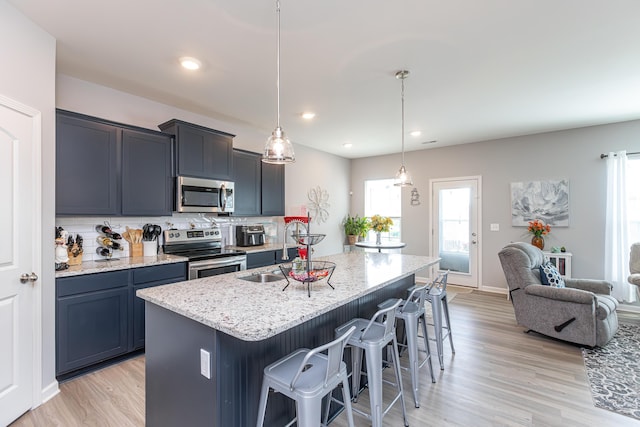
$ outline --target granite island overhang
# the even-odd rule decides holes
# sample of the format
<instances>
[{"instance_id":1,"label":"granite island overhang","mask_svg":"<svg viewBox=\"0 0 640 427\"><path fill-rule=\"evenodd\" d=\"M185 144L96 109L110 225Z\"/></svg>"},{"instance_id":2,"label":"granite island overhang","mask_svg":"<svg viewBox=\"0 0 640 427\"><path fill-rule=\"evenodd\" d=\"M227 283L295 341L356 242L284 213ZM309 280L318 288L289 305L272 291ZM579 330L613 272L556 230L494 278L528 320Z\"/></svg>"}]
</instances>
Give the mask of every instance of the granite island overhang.
<instances>
[{"instance_id":1,"label":"granite island overhang","mask_svg":"<svg viewBox=\"0 0 640 427\"><path fill-rule=\"evenodd\" d=\"M406 289L413 285L417 271L437 267L439 259L432 257L382 253L350 252L316 259L333 262L337 265L331 280L334 290L323 281L315 282L309 298L306 285L293 282L284 292L285 280L256 284L239 278L255 271L273 271L274 267L251 270L139 290L136 295L146 300L146 417L148 426L190 425L239 426L255 424L263 369L268 364L300 347L312 348L332 340L337 326L355 317L369 317L377 310L377 304L391 297L406 297ZM274 424L285 424L295 413L293 405L280 395L269 402L267 419Z\"/></svg>"}]
</instances>

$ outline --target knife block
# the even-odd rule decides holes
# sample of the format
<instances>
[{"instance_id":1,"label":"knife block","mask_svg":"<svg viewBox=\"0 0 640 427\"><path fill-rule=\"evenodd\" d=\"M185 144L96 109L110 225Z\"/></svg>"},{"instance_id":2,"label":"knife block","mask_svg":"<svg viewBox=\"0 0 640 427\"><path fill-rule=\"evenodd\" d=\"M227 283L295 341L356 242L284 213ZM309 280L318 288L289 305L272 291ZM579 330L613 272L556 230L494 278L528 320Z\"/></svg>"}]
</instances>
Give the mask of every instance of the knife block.
<instances>
[{"instance_id":1,"label":"knife block","mask_svg":"<svg viewBox=\"0 0 640 427\"><path fill-rule=\"evenodd\" d=\"M140 241L140 243L129 243L129 256L132 257L142 257L143 255L143 245Z\"/></svg>"}]
</instances>

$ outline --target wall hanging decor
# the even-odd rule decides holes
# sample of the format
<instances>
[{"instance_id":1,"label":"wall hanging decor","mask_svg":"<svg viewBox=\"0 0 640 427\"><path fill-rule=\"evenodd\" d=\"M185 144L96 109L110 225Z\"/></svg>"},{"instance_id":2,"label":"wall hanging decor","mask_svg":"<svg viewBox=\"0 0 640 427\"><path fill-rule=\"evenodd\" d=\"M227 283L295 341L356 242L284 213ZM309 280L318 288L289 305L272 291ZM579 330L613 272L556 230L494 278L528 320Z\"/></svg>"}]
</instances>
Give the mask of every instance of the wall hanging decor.
<instances>
[{"instance_id":1,"label":"wall hanging decor","mask_svg":"<svg viewBox=\"0 0 640 427\"><path fill-rule=\"evenodd\" d=\"M569 184L568 180L549 180L545 181L533 181L517 182L511 183L511 204L512 226L529 226L529 221L538 220L542 220L546 224L556 227L568 227L569 223Z\"/></svg>"},{"instance_id":2,"label":"wall hanging decor","mask_svg":"<svg viewBox=\"0 0 640 427\"><path fill-rule=\"evenodd\" d=\"M411 206L417 206L421 204L420 200L419 199L420 196L418 191L416 187L414 187L411 192L411 198L410 202Z\"/></svg>"},{"instance_id":3,"label":"wall hanging decor","mask_svg":"<svg viewBox=\"0 0 640 427\"><path fill-rule=\"evenodd\" d=\"M323 189L319 186L308 191L308 200L309 198L308 208L311 213L312 220L315 220L319 223L325 222L329 217L329 212L330 204L328 203L329 197L328 191Z\"/></svg>"}]
</instances>

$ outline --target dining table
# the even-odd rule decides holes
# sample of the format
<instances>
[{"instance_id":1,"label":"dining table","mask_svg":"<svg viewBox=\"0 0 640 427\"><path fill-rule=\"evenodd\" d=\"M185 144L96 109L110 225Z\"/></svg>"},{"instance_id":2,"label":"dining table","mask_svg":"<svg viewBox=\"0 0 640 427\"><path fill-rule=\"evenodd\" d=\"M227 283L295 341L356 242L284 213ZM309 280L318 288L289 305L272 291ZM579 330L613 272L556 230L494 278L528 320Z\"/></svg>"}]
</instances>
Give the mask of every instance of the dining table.
<instances>
[{"instance_id":1,"label":"dining table","mask_svg":"<svg viewBox=\"0 0 640 427\"><path fill-rule=\"evenodd\" d=\"M378 249L379 254L384 249L400 249L405 247L406 243L398 241L392 240L384 241L380 243L372 242L368 241L356 242L355 246L363 248Z\"/></svg>"}]
</instances>

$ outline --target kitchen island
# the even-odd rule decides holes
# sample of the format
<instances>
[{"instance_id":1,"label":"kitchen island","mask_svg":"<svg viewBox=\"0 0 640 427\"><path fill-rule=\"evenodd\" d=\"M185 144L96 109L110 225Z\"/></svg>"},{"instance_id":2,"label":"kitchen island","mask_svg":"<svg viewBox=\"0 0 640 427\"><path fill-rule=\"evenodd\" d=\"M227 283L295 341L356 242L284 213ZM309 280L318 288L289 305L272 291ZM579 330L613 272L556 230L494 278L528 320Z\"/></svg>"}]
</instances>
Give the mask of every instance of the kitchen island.
<instances>
[{"instance_id":1,"label":"kitchen island","mask_svg":"<svg viewBox=\"0 0 640 427\"><path fill-rule=\"evenodd\" d=\"M294 282L284 291L285 280L268 283L255 283L239 279L254 272L250 270L140 290L137 295L146 300L146 425L151 427L180 425L201 426L250 426L255 424L263 370L265 366L300 347L315 347L334 339L334 328L355 317L370 317L377 309L377 304L391 297L405 297L407 288L413 285L416 272L436 266L439 258L394 254L353 252L318 258L338 265L331 279L332 288L324 281L313 283L310 298L305 285ZM281 425L294 416L294 404L278 394L269 398L266 425ZM273 267L254 271L273 271Z\"/></svg>"}]
</instances>

